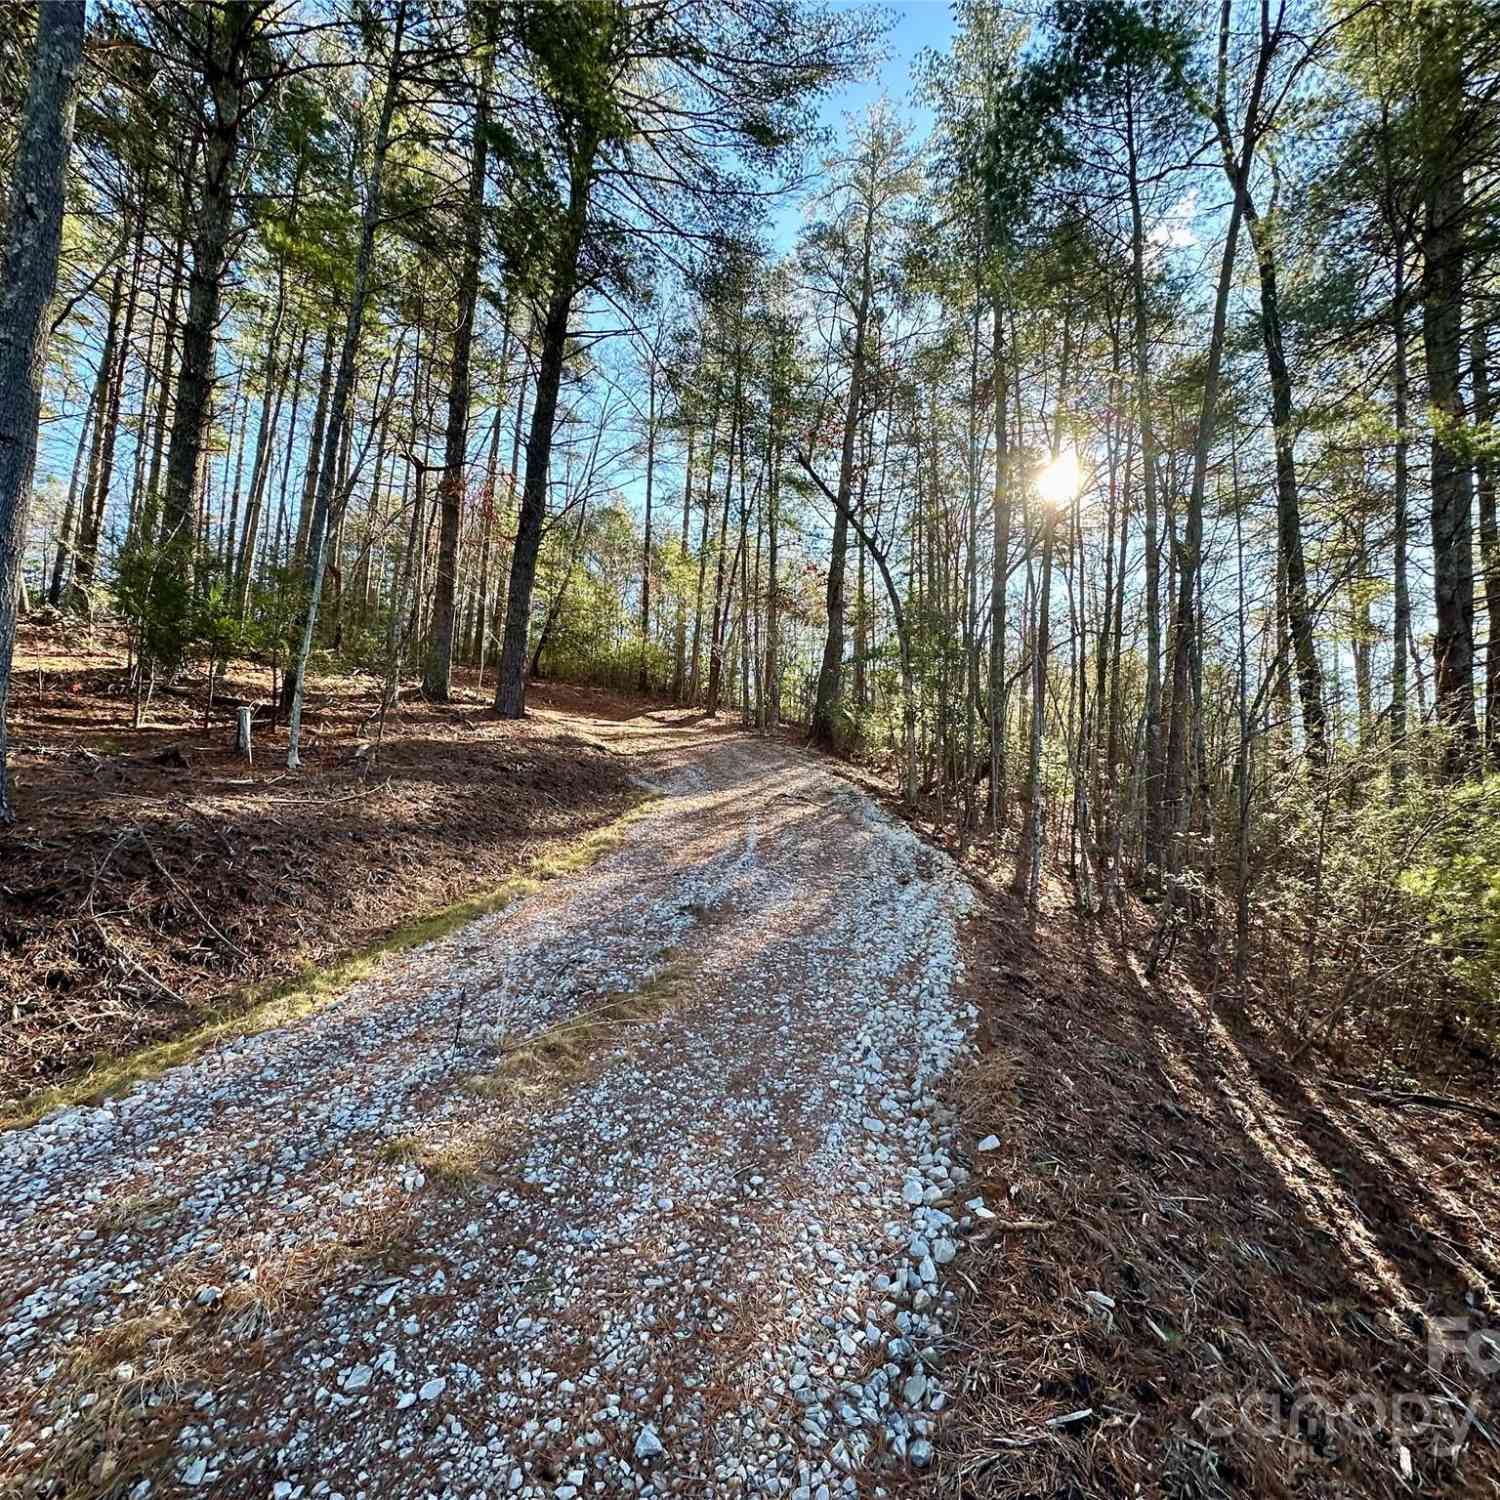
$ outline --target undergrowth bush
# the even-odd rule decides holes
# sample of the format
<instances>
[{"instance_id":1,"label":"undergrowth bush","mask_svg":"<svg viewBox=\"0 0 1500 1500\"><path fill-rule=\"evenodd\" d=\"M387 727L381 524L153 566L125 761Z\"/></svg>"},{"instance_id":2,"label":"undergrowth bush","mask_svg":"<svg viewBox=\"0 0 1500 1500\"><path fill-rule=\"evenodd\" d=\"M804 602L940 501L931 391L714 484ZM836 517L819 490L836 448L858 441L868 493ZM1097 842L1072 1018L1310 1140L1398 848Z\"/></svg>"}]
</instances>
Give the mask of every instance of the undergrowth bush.
<instances>
[{"instance_id":1,"label":"undergrowth bush","mask_svg":"<svg viewBox=\"0 0 1500 1500\"><path fill-rule=\"evenodd\" d=\"M1260 812L1252 860L1254 903L1263 940L1262 973L1282 980L1287 1005L1300 1019L1316 1009L1350 1019L1360 1016L1417 1041L1444 1021L1460 1021L1465 1029L1500 1040L1500 776L1452 785L1434 778L1435 761L1423 755L1397 796L1386 779L1351 757L1317 788L1299 771L1277 777Z\"/></svg>"},{"instance_id":2,"label":"undergrowth bush","mask_svg":"<svg viewBox=\"0 0 1500 1500\"><path fill-rule=\"evenodd\" d=\"M1399 889L1423 920L1428 948L1465 996L1475 1021L1488 1031L1500 1030L1500 775L1492 775L1481 781L1452 788L1426 789L1424 800L1434 804L1427 818L1422 862L1405 869L1398 878Z\"/></svg>"}]
</instances>

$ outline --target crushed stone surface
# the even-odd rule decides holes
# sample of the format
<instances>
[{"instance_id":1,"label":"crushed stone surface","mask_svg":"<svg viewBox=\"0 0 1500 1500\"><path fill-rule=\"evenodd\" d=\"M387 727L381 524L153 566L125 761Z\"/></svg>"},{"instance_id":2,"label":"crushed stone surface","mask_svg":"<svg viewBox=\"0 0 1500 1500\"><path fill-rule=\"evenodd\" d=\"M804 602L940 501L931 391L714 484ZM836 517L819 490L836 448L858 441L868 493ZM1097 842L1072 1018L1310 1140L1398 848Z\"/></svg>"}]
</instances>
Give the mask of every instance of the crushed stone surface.
<instances>
[{"instance_id":1,"label":"crushed stone surface","mask_svg":"<svg viewBox=\"0 0 1500 1500\"><path fill-rule=\"evenodd\" d=\"M32 1494L65 1493L70 1464L108 1494L304 1497L781 1495L797 1500L900 1493L922 1475L949 1400L942 1363L953 1264L985 1211L972 1192L936 1085L972 1043L974 1012L954 994L969 887L953 865L808 755L665 712L598 728L659 795L619 848L585 871L395 961L310 1018L217 1049L100 1107L73 1109L0 1139L0 1351L11 1376L0 1393L0 1477ZM670 981L668 1009L630 1024L582 1082L520 1101L476 1088L514 1047L559 1022Z\"/></svg>"}]
</instances>

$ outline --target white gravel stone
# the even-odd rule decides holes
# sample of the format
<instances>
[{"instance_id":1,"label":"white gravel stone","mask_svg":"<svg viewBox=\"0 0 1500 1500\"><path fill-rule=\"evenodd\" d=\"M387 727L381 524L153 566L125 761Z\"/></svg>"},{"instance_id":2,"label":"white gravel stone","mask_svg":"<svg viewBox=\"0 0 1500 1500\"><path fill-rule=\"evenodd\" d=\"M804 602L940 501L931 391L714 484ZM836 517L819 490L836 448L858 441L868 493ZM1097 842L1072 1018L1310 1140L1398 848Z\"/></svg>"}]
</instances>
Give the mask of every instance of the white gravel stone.
<instances>
[{"instance_id":1,"label":"white gravel stone","mask_svg":"<svg viewBox=\"0 0 1500 1500\"><path fill-rule=\"evenodd\" d=\"M187 1286L216 1290L194 1335L225 1343L227 1374L179 1433L176 1472L185 1487L232 1487L269 1460L312 1500L396 1495L420 1471L424 1493L578 1500L595 1494L730 1500L754 1494L847 1500L878 1466L928 1455L940 1393L913 1354L941 1338L942 1269L959 1253L957 1123L944 1102L945 1074L972 1050L975 1012L956 998L960 921L973 897L958 868L812 759L752 737L674 731L650 717L600 728L628 752L637 734L663 798L598 865L388 963L333 1004L288 1026L231 1042L147 1082L105 1108L62 1111L32 1130L0 1134L0 1283L29 1289L0 1313L0 1349L14 1368L42 1371L79 1332L152 1310ZM507 1047L671 972L692 975L688 1004L639 1030L576 1089L536 1106L477 1179L455 1185L381 1146L417 1139L425 1149L487 1140L504 1108L479 1087ZM230 1291L297 1258L364 1239L383 1214L395 1215L410 1250L399 1278L358 1270L329 1279L275 1329ZM753 1360L733 1372L745 1399L708 1416L706 1389L723 1389L723 1338L749 1325L761 1335ZM129 1235L100 1233L99 1219L127 1195L152 1205ZM39 1393L25 1378L0 1399L0 1434ZM541 1453L572 1455L560 1470L541 1471Z\"/></svg>"}]
</instances>

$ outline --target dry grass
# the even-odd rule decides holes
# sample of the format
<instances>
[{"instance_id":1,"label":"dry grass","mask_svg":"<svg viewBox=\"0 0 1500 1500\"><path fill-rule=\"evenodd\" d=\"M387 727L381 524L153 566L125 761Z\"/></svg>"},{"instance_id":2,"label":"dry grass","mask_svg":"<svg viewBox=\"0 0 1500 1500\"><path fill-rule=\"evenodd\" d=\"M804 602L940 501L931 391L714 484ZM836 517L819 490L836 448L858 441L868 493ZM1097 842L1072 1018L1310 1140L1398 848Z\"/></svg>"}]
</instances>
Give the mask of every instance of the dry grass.
<instances>
[{"instance_id":1,"label":"dry grass","mask_svg":"<svg viewBox=\"0 0 1500 1500\"><path fill-rule=\"evenodd\" d=\"M464 1085L472 1094L507 1105L536 1108L574 1089L591 1076L602 1058L631 1043L633 1029L660 1018L679 1001L690 985L694 969L679 956L636 990L615 993L581 1014L560 1021L506 1049L493 1071L472 1076Z\"/></svg>"},{"instance_id":2,"label":"dry grass","mask_svg":"<svg viewBox=\"0 0 1500 1500\"><path fill-rule=\"evenodd\" d=\"M324 1291L332 1278L354 1265L396 1269L415 1255L415 1204L410 1199L363 1211L342 1236L309 1241L255 1262L246 1278L232 1283L209 1306L199 1306L196 1294L210 1272L187 1260L173 1267L154 1289L166 1305L87 1335L68 1348L41 1382L5 1455L0 1455L0 1497L44 1493L72 1500L117 1500L145 1477L159 1482L172 1453L188 1400L220 1379L226 1362L243 1363L247 1344L290 1322ZM154 1215L163 1195L139 1194ZM36 1445L23 1455L14 1451L25 1440ZM52 1488L35 1491L38 1480Z\"/></svg>"},{"instance_id":3,"label":"dry grass","mask_svg":"<svg viewBox=\"0 0 1500 1500\"><path fill-rule=\"evenodd\" d=\"M154 1471L168 1456L176 1429L175 1410L200 1377L200 1368L189 1346L193 1321L184 1309L168 1308L120 1322L71 1346L30 1405L40 1450L18 1456L12 1443L10 1459L0 1457L0 1495L20 1495L26 1481L43 1477L52 1484L51 1492L75 1500L106 1500L127 1491L144 1472Z\"/></svg>"},{"instance_id":4,"label":"dry grass","mask_svg":"<svg viewBox=\"0 0 1500 1500\"><path fill-rule=\"evenodd\" d=\"M338 1238L330 1237L299 1243L286 1252L260 1258L251 1268L249 1276L226 1287L222 1301L223 1326L237 1341L245 1342L286 1324L293 1313L311 1303L336 1274L354 1265L394 1267L408 1258L416 1241L416 1209L411 1199L365 1208Z\"/></svg>"},{"instance_id":5,"label":"dry grass","mask_svg":"<svg viewBox=\"0 0 1500 1500\"><path fill-rule=\"evenodd\" d=\"M388 1138L376 1153L387 1163L413 1165L426 1177L449 1189L467 1188L485 1180L494 1181L485 1166L483 1148L472 1136L453 1142L432 1142L416 1136L406 1135Z\"/></svg>"},{"instance_id":6,"label":"dry grass","mask_svg":"<svg viewBox=\"0 0 1500 1500\"><path fill-rule=\"evenodd\" d=\"M152 1228L169 1213L178 1201L179 1196L173 1189L153 1188L126 1194L108 1201L101 1211L96 1227L105 1234L132 1233Z\"/></svg>"}]
</instances>

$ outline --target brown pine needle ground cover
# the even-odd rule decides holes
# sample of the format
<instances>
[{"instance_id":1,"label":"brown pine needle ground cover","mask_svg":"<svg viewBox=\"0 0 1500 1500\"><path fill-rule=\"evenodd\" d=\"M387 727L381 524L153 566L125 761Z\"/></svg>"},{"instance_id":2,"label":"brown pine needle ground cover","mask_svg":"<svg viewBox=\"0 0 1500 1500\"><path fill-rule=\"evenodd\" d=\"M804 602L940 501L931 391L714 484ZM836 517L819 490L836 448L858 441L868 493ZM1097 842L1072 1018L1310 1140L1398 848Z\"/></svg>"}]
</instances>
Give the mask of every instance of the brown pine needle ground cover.
<instances>
[{"instance_id":1,"label":"brown pine needle ground cover","mask_svg":"<svg viewBox=\"0 0 1500 1500\"><path fill-rule=\"evenodd\" d=\"M1500 1496L1500 1133L1492 1055L1438 1016L1419 1034L1407 1018L1394 1031L1378 1011L1343 1028L1336 1044L1302 1047L1308 1033L1321 1037L1326 1013L1253 990L1250 1011L1192 967L1189 943L1154 981L1144 973L1156 912L1139 905L1101 925L1072 912L1070 884L1049 874L1036 935L1008 890L1013 866L987 840L965 864L983 899L969 925L969 990L980 1011L980 1058L949 1080L989 1220L954 1267L962 1307L952 1353L959 1387L934 1474L910 1492L950 1500L1241 1500L1362 1500L1366 1497ZM910 815L869 765L833 767L955 856L951 821Z\"/></svg>"},{"instance_id":2,"label":"brown pine needle ground cover","mask_svg":"<svg viewBox=\"0 0 1500 1500\"><path fill-rule=\"evenodd\" d=\"M130 1081L114 1060L153 1044L168 1044L140 1066L167 1066L203 1037L289 1017L346 988L386 952L429 938L598 853L606 830L641 798L625 763L589 732L590 721L638 711L598 692L536 685L527 721L499 722L472 671L459 672L453 702L437 706L410 692L378 738L379 684L369 676L318 677L310 685L304 772L285 771L285 730L257 716L253 766L232 751L234 700L269 703L269 674L238 663L218 685L206 730L207 678L189 675L172 693L158 692L136 731L123 642L109 631L72 625L22 627L12 694L12 763L18 787L19 821L0 833L0 1117L24 1118L85 1091Z\"/></svg>"},{"instance_id":3,"label":"brown pine needle ground cover","mask_svg":"<svg viewBox=\"0 0 1500 1500\"><path fill-rule=\"evenodd\" d=\"M1210 996L1179 972L1150 984L1136 955L1150 938L1145 918L1119 943L1066 912L1061 892L1033 940L1009 897L990 893L975 923L971 984L981 1011L981 1057L953 1086L974 1152L975 1177L994 1219L960 1267L959 1393L941 1452L939 1493L971 1500L1134 1496L1337 1497L1500 1495L1500 1189L1496 1123L1462 1110L1395 1107L1338 1076L1352 1061L1306 1056L1291 1068L1287 1048L1238 1016L1229 996Z\"/></svg>"}]
</instances>

